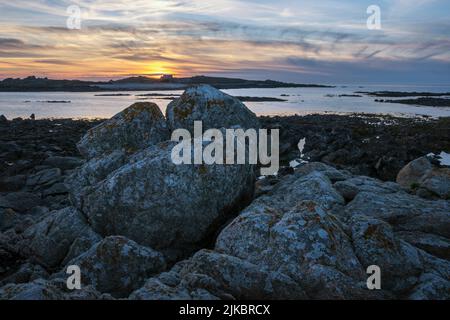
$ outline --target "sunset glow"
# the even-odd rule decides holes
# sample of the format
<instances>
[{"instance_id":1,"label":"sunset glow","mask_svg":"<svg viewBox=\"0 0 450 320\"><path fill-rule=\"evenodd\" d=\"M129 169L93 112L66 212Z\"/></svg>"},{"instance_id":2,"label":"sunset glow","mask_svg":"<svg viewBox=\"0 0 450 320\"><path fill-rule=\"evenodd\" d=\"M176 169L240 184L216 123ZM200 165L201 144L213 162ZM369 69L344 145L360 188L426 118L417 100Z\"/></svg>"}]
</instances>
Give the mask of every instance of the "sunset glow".
<instances>
[{"instance_id":1,"label":"sunset glow","mask_svg":"<svg viewBox=\"0 0 450 320\"><path fill-rule=\"evenodd\" d=\"M428 0L414 1L391 0L379 1L383 11L383 29L373 31L366 29L368 1L349 1L345 3L329 1L314 3L307 1L251 1L229 0L203 1L128 1L124 0L56 1L47 0L25 1L0 3L2 15L0 38L0 78L34 75L56 78L109 79L135 75L159 76L163 74L173 74L179 77L199 74L247 77L257 79L332 82L336 80L355 82L376 82L388 78L398 81L424 81L430 77L439 82L450 83L450 53L448 12L449 2ZM80 29L67 29L67 21L70 17L66 9L72 5L78 6L81 12ZM422 79L413 79L419 73Z\"/></svg>"}]
</instances>

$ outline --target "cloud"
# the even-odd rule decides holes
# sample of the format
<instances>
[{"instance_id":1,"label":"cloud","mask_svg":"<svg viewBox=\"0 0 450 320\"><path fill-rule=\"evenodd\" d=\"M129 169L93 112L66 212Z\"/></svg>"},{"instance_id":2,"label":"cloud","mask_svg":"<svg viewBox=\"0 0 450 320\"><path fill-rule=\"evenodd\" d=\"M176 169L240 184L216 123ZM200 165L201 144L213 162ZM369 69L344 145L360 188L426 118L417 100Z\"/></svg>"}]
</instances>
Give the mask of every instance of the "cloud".
<instances>
[{"instance_id":1,"label":"cloud","mask_svg":"<svg viewBox=\"0 0 450 320\"><path fill-rule=\"evenodd\" d=\"M314 2L281 0L277 1L262 0L258 1L223 0L209 1L165 0L60 0L25 0L0 4L3 15L0 32L0 53L5 65L17 65L16 73L46 72L50 75L75 77L90 74L94 77L112 77L125 74L158 74L162 72L173 72L180 76L202 73L235 73L241 75L243 69L255 76L267 78L284 75L301 79L305 76L328 79L352 78L351 72L364 74L364 70L385 70L396 65L415 70L414 63L433 67L440 64L442 71L450 63L449 24L444 14L450 5L442 0L421 0L412 5L410 0L381 0L383 30L371 31L366 28L366 2L352 0L347 2L327 0ZM82 13L82 30L66 29L67 7L74 4L80 6Z\"/></svg>"}]
</instances>

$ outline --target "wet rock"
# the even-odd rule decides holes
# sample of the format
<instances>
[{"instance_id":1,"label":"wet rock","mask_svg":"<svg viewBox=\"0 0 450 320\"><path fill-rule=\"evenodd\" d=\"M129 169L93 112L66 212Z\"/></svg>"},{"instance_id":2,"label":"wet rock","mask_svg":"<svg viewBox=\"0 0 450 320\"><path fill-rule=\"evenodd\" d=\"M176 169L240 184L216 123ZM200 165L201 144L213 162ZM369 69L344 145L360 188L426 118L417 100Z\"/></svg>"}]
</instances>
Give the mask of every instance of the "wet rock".
<instances>
[{"instance_id":1,"label":"wet rock","mask_svg":"<svg viewBox=\"0 0 450 320\"><path fill-rule=\"evenodd\" d=\"M450 199L450 168L446 167L439 167L432 163L428 157L421 157L409 163L404 167L400 171L397 176L397 183L398 183L405 188L425 197L438 197L442 199Z\"/></svg>"},{"instance_id":2,"label":"wet rock","mask_svg":"<svg viewBox=\"0 0 450 320\"><path fill-rule=\"evenodd\" d=\"M121 236L112 236L104 239L79 256L67 263L69 265L75 265L79 266L83 276L82 281L83 285L91 285L97 290L101 292L107 292L116 297L124 297L129 295L133 290L138 288L151 276L164 270L166 266L163 256L158 252L146 247L141 246L133 241Z\"/></svg>"},{"instance_id":3,"label":"wet rock","mask_svg":"<svg viewBox=\"0 0 450 320\"><path fill-rule=\"evenodd\" d=\"M68 189L66 185L63 183L55 183L55 184L50 187L51 188L45 189L42 193L42 194L44 197L53 195L57 195L64 194L68 193Z\"/></svg>"},{"instance_id":4,"label":"wet rock","mask_svg":"<svg viewBox=\"0 0 450 320\"><path fill-rule=\"evenodd\" d=\"M73 157L51 156L44 160L43 165L45 165L61 169L62 170L70 170L80 166L85 162L81 159L76 157Z\"/></svg>"},{"instance_id":5,"label":"wet rock","mask_svg":"<svg viewBox=\"0 0 450 320\"><path fill-rule=\"evenodd\" d=\"M9 176L0 178L0 192L13 192L20 191L25 185L27 179L27 175L16 175L14 176Z\"/></svg>"},{"instance_id":6,"label":"wet rock","mask_svg":"<svg viewBox=\"0 0 450 320\"><path fill-rule=\"evenodd\" d=\"M58 168L51 168L49 169L45 169L38 172L34 174L29 176L26 182L27 186L36 186L41 185L48 186L61 180L61 170Z\"/></svg>"},{"instance_id":7,"label":"wet rock","mask_svg":"<svg viewBox=\"0 0 450 320\"><path fill-rule=\"evenodd\" d=\"M39 196L35 194L27 192L14 192L8 193L0 196L0 208L9 208L15 211L20 212L25 212L40 204L41 200Z\"/></svg>"},{"instance_id":8,"label":"wet rock","mask_svg":"<svg viewBox=\"0 0 450 320\"><path fill-rule=\"evenodd\" d=\"M80 140L77 146L81 154L88 159L110 153L115 150L124 150L131 153L159 142L169 139L169 134L164 117L158 106L152 103L140 102L132 105L108 120L89 130L85 136Z\"/></svg>"},{"instance_id":9,"label":"wet rock","mask_svg":"<svg viewBox=\"0 0 450 320\"><path fill-rule=\"evenodd\" d=\"M180 128L184 128L189 130L193 135L193 129L194 121L202 121L203 130L214 128L230 128L238 126L245 130L251 128L258 129L260 125L256 115L247 108L244 104L234 97L228 95L208 85L200 85L189 88L185 91L180 98L176 99L167 106L166 112L166 116L170 129L173 130Z\"/></svg>"},{"instance_id":10,"label":"wet rock","mask_svg":"<svg viewBox=\"0 0 450 320\"><path fill-rule=\"evenodd\" d=\"M126 165L122 166L92 188L86 188L81 197L82 211L86 213L94 229L102 235L123 235L141 244L160 250L169 255L191 250L196 247L209 236L238 208L243 205L252 197L254 185L254 174L252 165L191 165L187 164L175 165L171 159L171 152L174 142L164 142L134 155Z\"/></svg>"},{"instance_id":11,"label":"wet rock","mask_svg":"<svg viewBox=\"0 0 450 320\"><path fill-rule=\"evenodd\" d=\"M19 224L19 221L24 218L24 214L17 213L17 212L12 209L8 208L7 209L3 208L0 208L0 231L4 231L13 227Z\"/></svg>"}]
</instances>

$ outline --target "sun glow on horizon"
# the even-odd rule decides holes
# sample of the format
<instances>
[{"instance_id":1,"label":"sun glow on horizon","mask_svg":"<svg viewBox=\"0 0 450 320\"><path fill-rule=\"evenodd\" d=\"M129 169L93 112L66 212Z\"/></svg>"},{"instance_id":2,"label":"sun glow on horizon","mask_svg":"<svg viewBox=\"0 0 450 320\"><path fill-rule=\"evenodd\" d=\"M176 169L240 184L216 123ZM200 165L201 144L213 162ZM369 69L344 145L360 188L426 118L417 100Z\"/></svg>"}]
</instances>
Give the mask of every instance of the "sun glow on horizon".
<instances>
[{"instance_id":1,"label":"sun glow on horizon","mask_svg":"<svg viewBox=\"0 0 450 320\"><path fill-rule=\"evenodd\" d=\"M107 80L139 75L155 78L168 74L178 77L187 77L199 74L299 82L381 82L391 78L396 81L432 81L449 83L450 49L448 19L449 2L444 0L422 0L414 6L404 0L387 0L383 10L383 29L376 32L366 29L367 5L362 2L329 0L320 2L277 0L260 2L239 0L186 1L170 0L110 0L60 0L24 0L0 3L0 9L3 14L0 32L0 78L36 76L60 79L86 79ZM73 2L80 7L82 19L80 29L67 28L67 6Z\"/></svg>"}]
</instances>

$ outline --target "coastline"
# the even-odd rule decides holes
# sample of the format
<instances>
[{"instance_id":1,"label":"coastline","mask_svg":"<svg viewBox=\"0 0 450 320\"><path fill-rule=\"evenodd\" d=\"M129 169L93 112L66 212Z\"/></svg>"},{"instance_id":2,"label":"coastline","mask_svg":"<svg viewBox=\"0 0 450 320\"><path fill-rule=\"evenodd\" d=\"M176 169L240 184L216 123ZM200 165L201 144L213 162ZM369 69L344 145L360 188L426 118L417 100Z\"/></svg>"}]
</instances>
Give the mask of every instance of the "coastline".
<instances>
[{"instance_id":1,"label":"coastline","mask_svg":"<svg viewBox=\"0 0 450 320\"><path fill-rule=\"evenodd\" d=\"M417 117L398 117L389 115L353 113L355 114L324 114L273 116L258 116L263 127L269 129L276 128L280 129L280 162L287 167L290 161L298 156L297 141L306 137L305 156L309 161L319 161L356 174L366 175L377 179L394 181L398 171L409 162L428 153L437 153L450 150L450 117L431 118ZM88 129L106 120L102 118L84 119L53 118L32 120L19 118L0 122L0 140L4 147L0 156L2 175L18 171L12 166L4 165L16 160L35 161L49 153L54 153L60 156L69 156L80 157L75 145Z\"/></svg>"}]
</instances>

